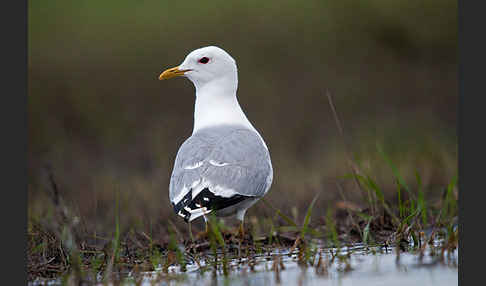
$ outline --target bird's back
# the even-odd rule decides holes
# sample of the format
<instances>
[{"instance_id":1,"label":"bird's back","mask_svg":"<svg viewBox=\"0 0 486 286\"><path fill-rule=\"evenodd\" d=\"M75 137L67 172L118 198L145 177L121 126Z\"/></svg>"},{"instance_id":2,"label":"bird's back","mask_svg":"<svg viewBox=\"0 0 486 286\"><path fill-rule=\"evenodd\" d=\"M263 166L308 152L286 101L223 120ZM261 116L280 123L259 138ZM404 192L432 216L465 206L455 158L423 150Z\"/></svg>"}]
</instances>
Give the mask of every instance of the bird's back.
<instances>
[{"instance_id":1,"label":"bird's back","mask_svg":"<svg viewBox=\"0 0 486 286\"><path fill-rule=\"evenodd\" d=\"M207 212L227 208L246 199L262 197L268 190L273 178L273 171L268 150L260 135L251 129L235 125L222 125L201 129L195 133L183 143L178 152L171 178L169 189L169 196L176 212L187 220L191 220Z\"/></svg>"}]
</instances>

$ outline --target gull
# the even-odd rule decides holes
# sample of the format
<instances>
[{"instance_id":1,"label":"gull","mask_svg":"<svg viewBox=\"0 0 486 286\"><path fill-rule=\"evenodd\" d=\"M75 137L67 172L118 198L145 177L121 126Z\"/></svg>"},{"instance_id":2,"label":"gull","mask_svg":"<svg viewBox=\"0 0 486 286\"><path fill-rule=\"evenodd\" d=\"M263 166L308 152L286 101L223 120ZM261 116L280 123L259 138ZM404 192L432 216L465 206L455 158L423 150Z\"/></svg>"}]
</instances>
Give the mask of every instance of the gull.
<instances>
[{"instance_id":1,"label":"gull","mask_svg":"<svg viewBox=\"0 0 486 286\"><path fill-rule=\"evenodd\" d=\"M169 185L169 196L174 212L188 222L202 216L207 224L207 214L212 213L218 217L235 216L240 222L240 232L243 232L243 222L246 211L269 191L273 178L273 170L268 147L259 133L249 121L238 102L237 97L238 76L236 62L227 52L215 45L197 49L188 54L180 65L166 70L159 75L159 81L181 76L189 79L195 85L195 95L194 122L192 135L183 143L177 153Z\"/></svg>"}]
</instances>

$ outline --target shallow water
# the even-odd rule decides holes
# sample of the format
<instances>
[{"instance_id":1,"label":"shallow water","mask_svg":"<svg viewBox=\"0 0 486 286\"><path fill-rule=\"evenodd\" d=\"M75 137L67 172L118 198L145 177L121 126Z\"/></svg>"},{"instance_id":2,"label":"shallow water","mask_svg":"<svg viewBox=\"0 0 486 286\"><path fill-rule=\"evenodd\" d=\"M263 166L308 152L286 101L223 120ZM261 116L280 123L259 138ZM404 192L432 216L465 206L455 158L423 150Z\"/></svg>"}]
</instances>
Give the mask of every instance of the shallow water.
<instances>
[{"instance_id":1,"label":"shallow water","mask_svg":"<svg viewBox=\"0 0 486 286\"><path fill-rule=\"evenodd\" d=\"M259 255L251 255L250 258L232 259L228 261L228 275L225 277L221 263L216 270L203 259L198 259L199 265L193 259L189 259L185 272L181 272L179 266L170 266L167 273L162 272L162 267L150 272L129 273L121 285L137 285L136 281L144 286L155 285L192 285L196 286L209 285L356 285L364 286L377 285L458 285L458 251L446 252L443 256L439 255L440 248L435 248L436 254L431 256L431 247L427 248L422 257L416 252L401 252L398 256L395 248L372 247L371 248L358 244L348 247L343 247L333 261L332 257L338 249L332 248L318 248L317 254L311 266L300 266L297 251L290 253L288 249L274 249L267 253ZM61 285L60 279L54 280L39 280L28 285ZM321 256L321 267L316 267ZM322 270L323 265L327 266L325 272L316 270ZM214 259L210 254L206 258Z\"/></svg>"},{"instance_id":2,"label":"shallow water","mask_svg":"<svg viewBox=\"0 0 486 286\"><path fill-rule=\"evenodd\" d=\"M252 272L247 259L234 259L229 262L230 268L229 276L225 277L222 270L218 269L215 274L212 270L201 273L200 267L195 264L187 264L187 272L183 273L179 272L179 267L169 267L170 278L170 285L280 285L309 285L408 285L458 285L457 251L446 254L442 260L438 255L432 257L427 250L421 260L419 254L401 252L398 258L395 250L390 248L386 251L381 248L371 249L358 245L340 250L342 255L349 253L347 263L340 261L336 258L333 263L329 263L331 258L330 251L336 252L336 249L322 249L322 264L328 265L327 272L318 274L315 266L308 266L304 267L299 265L297 252L290 254L285 251L277 250L266 255L254 256L255 265ZM169 281L167 276L161 276L159 271L143 273L142 285L167 285ZM277 273L273 267L276 257L281 257L284 268ZM200 263L204 269L204 264Z\"/></svg>"}]
</instances>

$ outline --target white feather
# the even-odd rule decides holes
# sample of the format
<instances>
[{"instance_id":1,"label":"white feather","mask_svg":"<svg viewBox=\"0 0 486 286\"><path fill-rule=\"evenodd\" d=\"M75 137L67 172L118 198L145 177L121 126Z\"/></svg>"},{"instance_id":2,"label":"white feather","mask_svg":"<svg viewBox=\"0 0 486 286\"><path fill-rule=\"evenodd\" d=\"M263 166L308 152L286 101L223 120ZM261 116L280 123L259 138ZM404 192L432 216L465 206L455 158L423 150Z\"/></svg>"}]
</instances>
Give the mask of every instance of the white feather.
<instances>
[{"instance_id":1,"label":"white feather","mask_svg":"<svg viewBox=\"0 0 486 286\"><path fill-rule=\"evenodd\" d=\"M214 166L220 167L225 166L230 164L228 163L220 163L213 160L209 160L209 163Z\"/></svg>"},{"instance_id":2,"label":"white feather","mask_svg":"<svg viewBox=\"0 0 486 286\"><path fill-rule=\"evenodd\" d=\"M203 164L203 162L202 161L198 162L194 163L196 164L185 166L184 169L189 170L198 168L202 166Z\"/></svg>"},{"instance_id":3,"label":"white feather","mask_svg":"<svg viewBox=\"0 0 486 286\"><path fill-rule=\"evenodd\" d=\"M192 193L192 199L193 199L203 190L207 188L215 195L227 198L239 194L233 189L222 186L213 184L213 183L208 180L204 178L203 178L200 184L199 185L194 187Z\"/></svg>"}]
</instances>

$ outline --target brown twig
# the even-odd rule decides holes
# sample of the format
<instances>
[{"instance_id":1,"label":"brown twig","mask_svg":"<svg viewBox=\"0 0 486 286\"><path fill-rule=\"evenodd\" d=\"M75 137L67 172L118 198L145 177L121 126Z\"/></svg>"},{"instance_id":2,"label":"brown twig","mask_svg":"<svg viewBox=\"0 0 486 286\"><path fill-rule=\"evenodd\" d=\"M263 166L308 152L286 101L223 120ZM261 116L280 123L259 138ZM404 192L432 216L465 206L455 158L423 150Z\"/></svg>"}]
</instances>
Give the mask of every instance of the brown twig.
<instances>
[{"instance_id":1,"label":"brown twig","mask_svg":"<svg viewBox=\"0 0 486 286\"><path fill-rule=\"evenodd\" d=\"M346 210L346 211L350 220L351 220L352 225L357 229L360 235L361 239L363 239L363 234L361 229L357 223L355 221L351 213L347 207ZM347 202L347 200L345 196L342 188L338 181L337 183L336 181L336 185L341 196L344 202Z\"/></svg>"},{"instance_id":2,"label":"brown twig","mask_svg":"<svg viewBox=\"0 0 486 286\"><path fill-rule=\"evenodd\" d=\"M336 109L332 100L331 94L330 94L329 90L326 90L326 94L331 109L342 141L344 146L344 149L347 161L350 168L353 174L357 175L361 173L356 165L352 159L350 154L349 154L347 141L345 140L343 128L340 120L337 114ZM356 177L357 176L353 176L354 180L355 183L357 187L361 192L364 197L366 197L366 193L361 186L361 185ZM374 215L374 209L372 204L371 206L371 210L373 215ZM369 192L368 191L368 196L370 196ZM368 199L371 201L371 198Z\"/></svg>"}]
</instances>

